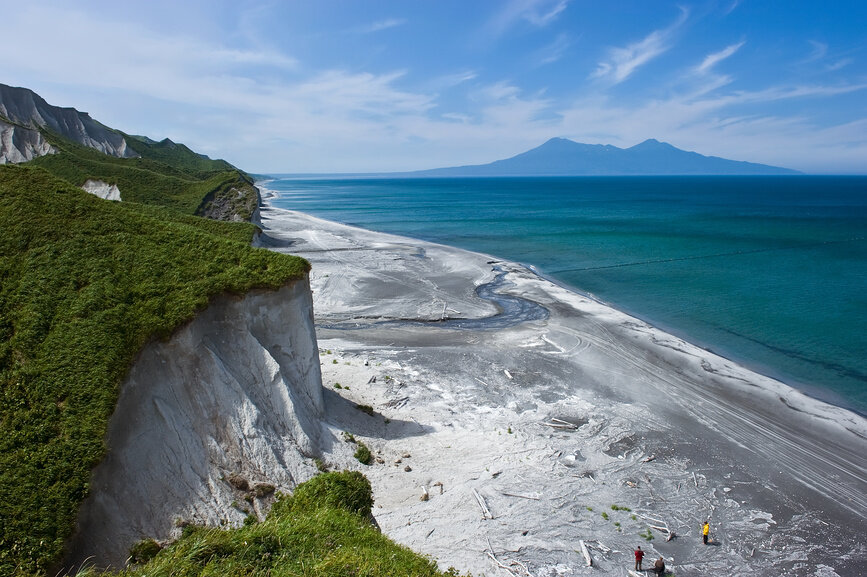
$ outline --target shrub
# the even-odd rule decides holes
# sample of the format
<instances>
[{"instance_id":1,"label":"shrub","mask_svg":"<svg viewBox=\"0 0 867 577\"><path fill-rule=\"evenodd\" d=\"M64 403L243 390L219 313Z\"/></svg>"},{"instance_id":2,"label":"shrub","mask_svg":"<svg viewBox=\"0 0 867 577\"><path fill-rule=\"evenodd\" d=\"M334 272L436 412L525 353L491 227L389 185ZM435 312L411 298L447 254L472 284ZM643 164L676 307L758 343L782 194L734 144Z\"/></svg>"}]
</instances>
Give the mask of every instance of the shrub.
<instances>
[{"instance_id":1,"label":"shrub","mask_svg":"<svg viewBox=\"0 0 867 577\"><path fill-rule=\"evenodd\" d=\"M361 411L371 416L375 415L374 414L374 410L372 406L368 405L357 405L356 408Z\"/></svg>"},{"instance_id":2,"label":"shrub","mask_svg":"<svg viewBox=\"0 0 867 577\"><path fill-rule=\"evenodd\" d=\"M129 552L130 556L130 561L135 564L142 564L146 563L155 557L159 553L162 548L154 539L145 539L136 543L131 547Z\"/></svg>"},{"instance_id":3,"label":"shrub","mask_svg":"<svg viewBox=\"0 0 867 577\"><path fill-rule=\"evenodd\" d=\"M366 517L370 514L373 503L372 490L369 480L361 473L356 471L341 471L321 474L298 486L291 497L282 496L272 508L268 518L290 511L310 511L325 507L340 508Z\"/></svg>"},{"instance_id":4,"label":"shrub","mask_svg":"<svg viewBox=\"0 0 867 577\"><path fill-rule=\"evenodd\" d=\"M369 465L373 462L373 457L369 449L363 442L359 442L358 447L355 453L354 452L354 457L360 462L365 465Z\"/></svg>"}]
</instances>

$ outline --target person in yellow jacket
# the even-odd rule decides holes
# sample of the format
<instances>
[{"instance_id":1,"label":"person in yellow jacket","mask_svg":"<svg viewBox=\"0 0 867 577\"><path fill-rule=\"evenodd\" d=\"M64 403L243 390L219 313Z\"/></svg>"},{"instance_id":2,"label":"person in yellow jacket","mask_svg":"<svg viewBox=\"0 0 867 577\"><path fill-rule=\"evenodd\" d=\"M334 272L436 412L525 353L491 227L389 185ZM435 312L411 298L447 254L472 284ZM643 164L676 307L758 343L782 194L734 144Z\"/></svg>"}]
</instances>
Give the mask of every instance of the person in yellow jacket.
<instances>
[{"instance_id":1,"label":"person in yellow jacket","mask_svg":"<svg viewBox=\"0 0 867 577\"><path fill-rule=\"evenodd\" d=\"M707 545L708 544L709 534L709 524L707 521L703 524L702 529L702 536L703 544Z\"/></svg>"}]
</instances>

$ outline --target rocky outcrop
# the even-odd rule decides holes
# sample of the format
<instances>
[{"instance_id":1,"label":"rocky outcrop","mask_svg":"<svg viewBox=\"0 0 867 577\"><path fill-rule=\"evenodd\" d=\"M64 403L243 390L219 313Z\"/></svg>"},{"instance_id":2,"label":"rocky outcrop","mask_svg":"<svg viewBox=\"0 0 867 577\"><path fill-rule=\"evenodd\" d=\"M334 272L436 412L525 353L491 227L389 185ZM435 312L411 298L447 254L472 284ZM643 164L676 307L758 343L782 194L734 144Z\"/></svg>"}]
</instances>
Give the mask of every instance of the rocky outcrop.
<instances>
[{"instance_id":1,"label":"rocky outcrop","mask_svg":"<svg viewBox=\"0 0 867 577\"><path fill-rule=\"evenodd\" d=\"M222 296L168 341L148 344L129 373L107 433L108 455L93 473L90 495L82 505L76 534L68 544L68 564L123 565L131 545L144 538L168 539L178 535L183 524L239 525L248 514L261 515L274 489L287 491L316 472L309 457L319 454L322 438L320 420L325 411L309 281L305 278L276 291L255 291L243 297Z\"/></svg>"},{"instance_id":2,"label":"rocky outcrop","mask_svg":"<svg viewBox=\"0 0 867 577\"><path fill-rule=\"evenodd\" d=\"M22 139L27 138L22 132L46 129L58 134L78 143L119 158L128 158L140 156L127 143L124 136L94 120L86 113L80 112L73 108L64 108L50 105L38 95L29 89L8 86L0 83L0 117L5 118L14 138ZM0 157L8 157L14 153L8 153L4 142L0 151Z\"/></svg>"},{"instance_id":3,"label":"rocky outcrop","mask_svg":"<svg viewBox=\"0 0 867 577\"><path fill-rule=\"evenodd\" d=\"M38 130L25 128L0 120L0 164L25 162L37 157L55 153L55 149L47 142Z\"/></svg>"},{"instance_id":4,"label":"rocky outcrop","mask_svg":"<svg viewBox=\"0 0 867 577\"><path fill-rule=\"evenodd\" d=\"M107 200L121 201L120 189L115 185L110 184L100 180L87 179L81 188L90 193Z\"/></svg>"}]
</instances>

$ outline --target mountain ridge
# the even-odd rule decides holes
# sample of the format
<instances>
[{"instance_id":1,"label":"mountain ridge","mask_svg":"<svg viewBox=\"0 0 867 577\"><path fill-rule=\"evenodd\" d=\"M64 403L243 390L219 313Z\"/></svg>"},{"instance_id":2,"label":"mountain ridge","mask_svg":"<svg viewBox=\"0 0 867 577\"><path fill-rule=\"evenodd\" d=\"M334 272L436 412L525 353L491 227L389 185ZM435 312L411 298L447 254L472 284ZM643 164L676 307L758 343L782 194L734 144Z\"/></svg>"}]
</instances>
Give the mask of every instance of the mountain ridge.
<instances>
[{"instance_id":1,"label":"mountain ridge","mask_svg":"<svg viewBox=\"0 0 867 577\"><path fill-rule=\"evenodd\" d=\"M404 173L408 176L604 176L637 175L768 175L801 174L797 171L780 167L703 155L699 153L680 149L668 143L653 139L648 139L629 148L621 148L608 144L589 144L558 137L554 137L537 147L511 157L485 164L438 168Z\"/></svg>"}]
</instances>

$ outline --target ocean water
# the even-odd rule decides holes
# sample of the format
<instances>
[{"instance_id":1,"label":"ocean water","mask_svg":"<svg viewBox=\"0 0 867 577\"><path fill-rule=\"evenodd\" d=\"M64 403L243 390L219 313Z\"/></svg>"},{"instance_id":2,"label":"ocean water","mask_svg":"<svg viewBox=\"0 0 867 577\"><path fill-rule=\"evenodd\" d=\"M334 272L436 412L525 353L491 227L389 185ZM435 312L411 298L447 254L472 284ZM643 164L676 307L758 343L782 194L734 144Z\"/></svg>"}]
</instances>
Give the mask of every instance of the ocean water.
<instances>
[{"instance_id":1,"label":"ocean water","mask_svg":"<svg viewBox=\"0 0 867 577\"><path fill-rule=\"evenodd\" d=\"M272 204L355 226L427 240L489 254L528 265L541 274L578 291L586 293L657 326L800 389L810 395L867 415L867 177L790 176L782 177L618 177L412 179L301 179L276 177L264 186L281 194Z\"/></svg>"}]
</instances>

